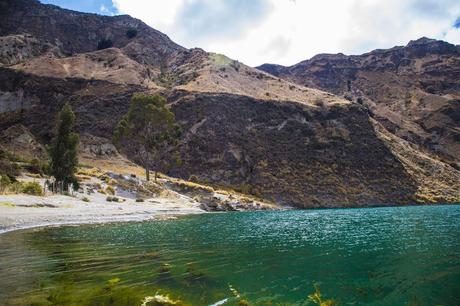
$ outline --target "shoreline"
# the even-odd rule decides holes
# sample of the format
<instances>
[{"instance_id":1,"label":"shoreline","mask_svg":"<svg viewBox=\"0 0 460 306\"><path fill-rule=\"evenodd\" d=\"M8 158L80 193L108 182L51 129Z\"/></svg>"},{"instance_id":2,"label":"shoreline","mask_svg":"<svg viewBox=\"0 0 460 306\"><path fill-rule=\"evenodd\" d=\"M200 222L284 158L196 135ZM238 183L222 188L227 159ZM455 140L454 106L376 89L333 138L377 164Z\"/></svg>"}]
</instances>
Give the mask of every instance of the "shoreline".
<instances>
[{"instance_id":1,"label":"shoreline","mask_svg":"<svg viewBox=\"0 0 460 306\"><path fill-rule=\"evenodd\" d=\"M106 202L104 197L87 202L75 197L61 195L41 196L34 196L22 195L0 195L0 234L26 229L57 226L95 224L122 222L137 222L167 218L174 218L180 216L207 213L199 207L200 203L196 202L189 198L181 195L174 197L160 197L148 199L143 202L137 202L133 199L126 199L122 202Z\"/></svg>"},{"instance_id":2,"label":"shoreline","mask_svg":"<svg viewBox=\"0 0 460 306\"><path fill-rule=\"evenodd\" d=\"M69 221L57 221L45 223L34 223L23 225L15 225L6 227L4 228L0 223L0 235L12 232L24 230L44 228L52 227L71 226L97 225L119 223L143 222L150 221L156 221L174 219L184 216L194 215L208 212L204 211L197 213L178 213L172 212L168 214L149 216L138 215L131 218L103 218L96 220L87 221L83 220Z\"/></svg>"},{"instance_id":3,"label":"shoreline","mask_svg":"<svg viewBox=\"0 0 460 306\"><path fill-rule=\"evenodd\" d=\"M176 218L181 216L210 213L200 207L200 203L186 196L176 193L172 196L151 198L141 202L137 202L133 199L124 198L122 202L107 202L104 195L93 195L90 202L86 202L77 197L61 195L35 196L22 194L0 195L0 235L11 232L36 228L116 223L138 222L159 220ZM460 205L460 203L430 203L422 204L418 203L413 205L381 205L357 207L337 207L305 208L300 210L325 210L348 209L403 207L426 206L441 206Z\"/></svg>"}]
</instances>

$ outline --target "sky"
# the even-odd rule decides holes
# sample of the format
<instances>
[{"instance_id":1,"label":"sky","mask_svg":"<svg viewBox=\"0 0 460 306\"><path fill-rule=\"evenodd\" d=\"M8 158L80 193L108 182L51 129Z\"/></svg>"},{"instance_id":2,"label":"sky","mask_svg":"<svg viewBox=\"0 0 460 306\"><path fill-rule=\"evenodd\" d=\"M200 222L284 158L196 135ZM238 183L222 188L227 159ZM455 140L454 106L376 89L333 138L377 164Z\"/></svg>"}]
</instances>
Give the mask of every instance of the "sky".
<instances>
[{"instance_id":1,"label":"sky","mask_svg":"<svg viewBox=\"0 0 460 306\"><path fill-rule=\"evenodd\" d=\"M292 65L320 53L332 53L361 54L376 49L390 48L397 45L405 45L410 41L424 36L447 41L454 44L460 44L460 0L454 0L42 0L43 3L49 3L70 9L107 15L127 14L140 19L152 27L168 35L173 41L187 48L199 47L207 51L221 53L252 66L256 66L265 63L275 63L285 65Z\"/></svg>"}]
</instances>

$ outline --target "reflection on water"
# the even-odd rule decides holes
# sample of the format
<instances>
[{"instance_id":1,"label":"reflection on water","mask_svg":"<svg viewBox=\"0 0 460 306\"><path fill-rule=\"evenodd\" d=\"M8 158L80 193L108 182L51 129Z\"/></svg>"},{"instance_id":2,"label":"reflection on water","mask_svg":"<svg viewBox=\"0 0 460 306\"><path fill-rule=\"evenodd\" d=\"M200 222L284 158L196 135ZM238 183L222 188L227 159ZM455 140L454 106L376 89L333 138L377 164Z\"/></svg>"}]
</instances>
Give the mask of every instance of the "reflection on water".
<instances>
[{"instance_id":1,"label":"reflection on water","mask_svg":"<svg viewBox=\"0 0 460 306\"><path fill-rule=\"evenodd\" d=\"M7 305L336 305L460 305L460 206L441 206L297 211L211 214L187 217L175 220L135 223L53 228L8 233L0 236L0 302Z\"/></svg>"}]
</instances>

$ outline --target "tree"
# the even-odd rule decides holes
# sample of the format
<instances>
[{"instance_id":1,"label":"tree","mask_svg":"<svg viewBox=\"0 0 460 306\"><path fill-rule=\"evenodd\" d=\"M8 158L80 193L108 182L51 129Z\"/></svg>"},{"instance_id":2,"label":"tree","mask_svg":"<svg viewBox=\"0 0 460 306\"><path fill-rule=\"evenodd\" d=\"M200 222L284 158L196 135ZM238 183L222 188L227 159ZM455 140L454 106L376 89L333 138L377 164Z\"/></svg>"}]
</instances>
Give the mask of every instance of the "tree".
<instances>
[{"instance_id":1,"label":"tree","mask_svg":"<svg viewBox=\"0 0 460 306\"><path fill-rule=\"evenodd\" d=\"M98 41L97 49L100 50L110 48L113 46L113 43L111 39L109 38L103 38Z\"/></svg>"},{"instance_id":2,"label":"tree","mask_svg":"<svg viewBox=\"0 0 460 306\"><path fill-rule=\"evenodd\" d=\"M134 94L131 100L129 111L120 121L114 133L114 142L119 148L123 143L130 145L125 147L132 148L137 160L144 168L146 172L146 181L150 179L149 171L152 164L155 168L155 182L157 178L157 171L161 164L165 159L165 155L172 153L166 149L175 145L180 134L180 127L176 124L174 114L166 107L164 98L158 95Z\"/></svg>"},{"instance_id":3,"label":"tree","mask_svg":"<svg viewBox=\"0 0 460 306\"><path fill-rule=\"evenodd\" d=\"M53 139L49 151L51 160L50 163L50 174L54 177L57 184L61 186L64 191L68 191L68 186L72 184L75 190L78 185L75 174L78 163L77 151L79 140L79 135L73 131L75 120L75 115L72 110L70 104L66 103L63 107L58 116L56 127L56 135Z\"/></svg>"}]
</instances>

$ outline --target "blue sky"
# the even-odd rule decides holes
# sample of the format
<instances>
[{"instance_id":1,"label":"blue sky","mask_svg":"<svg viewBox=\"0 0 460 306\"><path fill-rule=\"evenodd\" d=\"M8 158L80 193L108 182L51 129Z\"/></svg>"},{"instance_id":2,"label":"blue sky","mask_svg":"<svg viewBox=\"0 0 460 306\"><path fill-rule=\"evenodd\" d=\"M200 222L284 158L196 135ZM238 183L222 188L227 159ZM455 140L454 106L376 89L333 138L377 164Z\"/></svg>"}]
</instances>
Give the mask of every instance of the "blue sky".
<instances>
[{"instance_id":1,"label":"blue sky","mask_svg":"<svg viewBox=\"0 0 460 306\"><path fill-rule=\"evenodd\" d=\"M112 15L117 13L117 9L113 5L112 0L41 0L42 3L49 4L53 4L65 8L73 10L92 13L96 13L104 15Z\"/></svg>"},{"instance_id":2,"label":"blue sky","mask_svg":"<svg viewBox=\"0 0 460 306\"><path fill-rule=\"evenodd\" d=\"M188 48L200 47L208 51L221 53L253 66L268 62L286 65L291 65L320 53L332 53L359 54L379 48L388 48L398 45L405 45L408 41L424 36L443 40L460 45L460 0L454 0L43 0L42 3L49 3L75 10L107 15L128 14L142 20L151 26L163 32L176 42Z\"/></svg>"}]
</instances>

